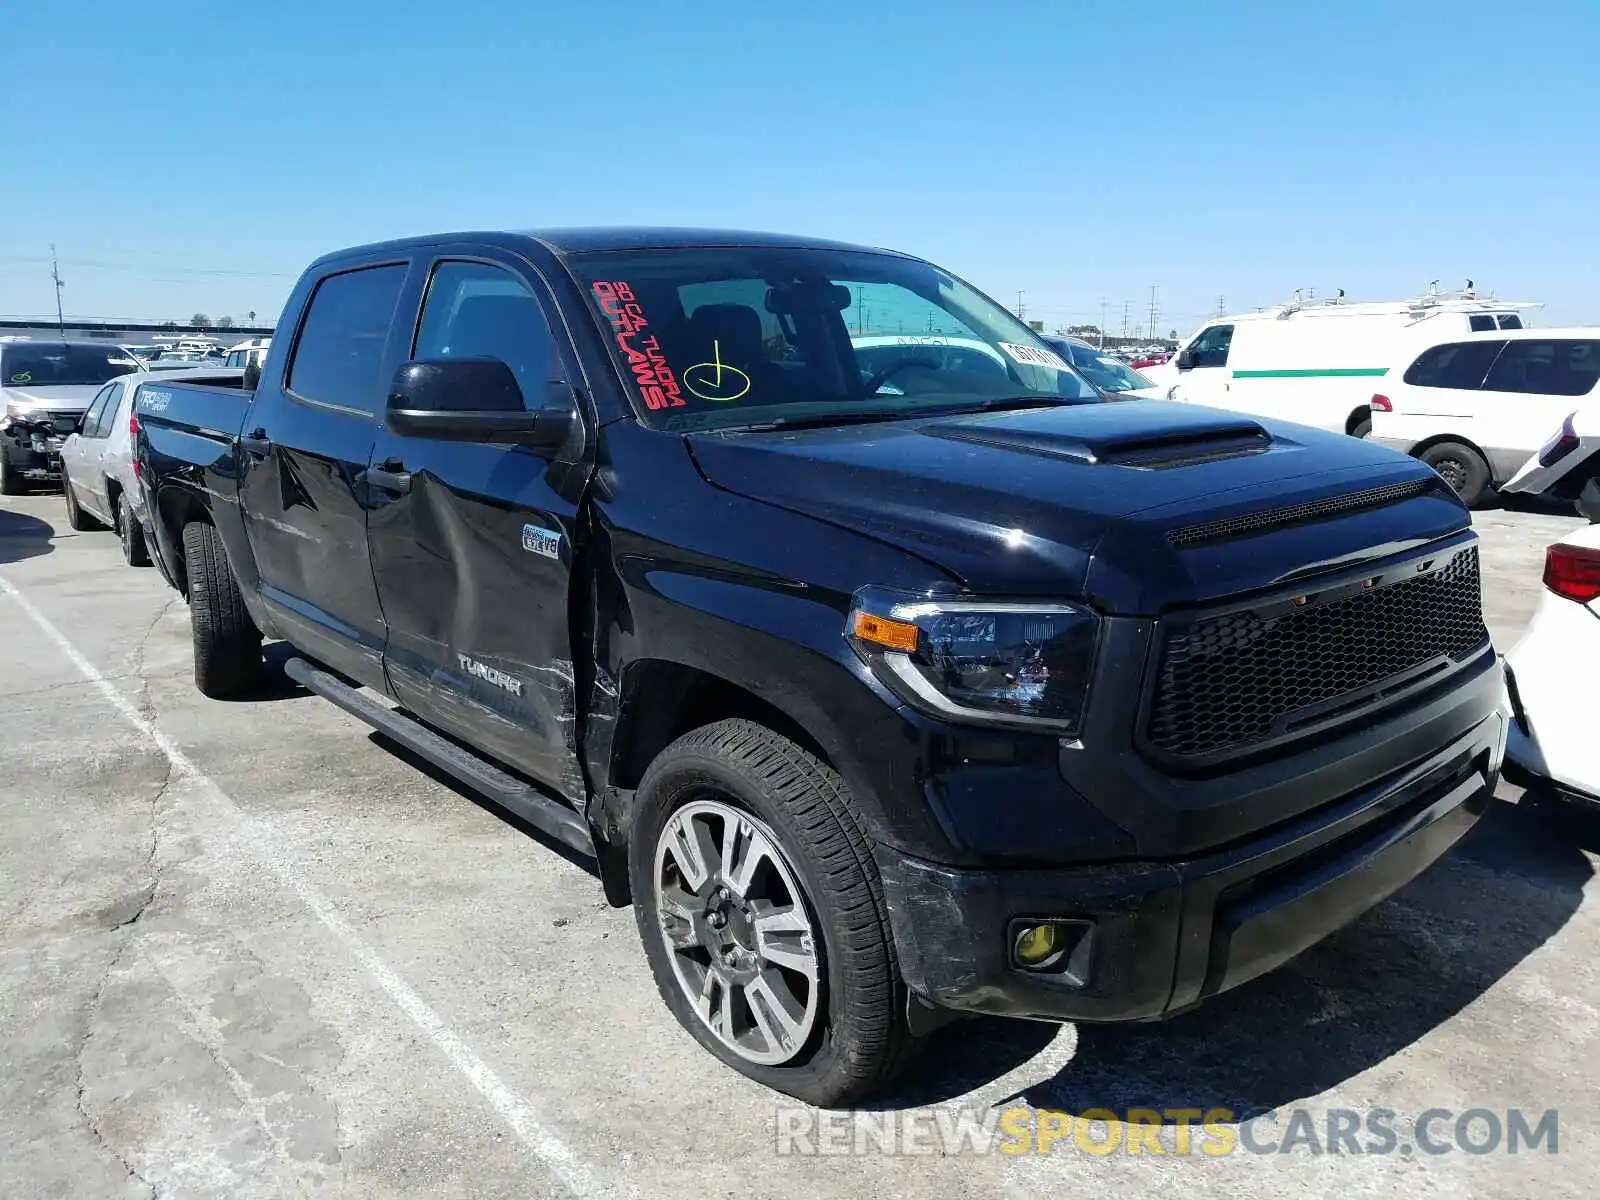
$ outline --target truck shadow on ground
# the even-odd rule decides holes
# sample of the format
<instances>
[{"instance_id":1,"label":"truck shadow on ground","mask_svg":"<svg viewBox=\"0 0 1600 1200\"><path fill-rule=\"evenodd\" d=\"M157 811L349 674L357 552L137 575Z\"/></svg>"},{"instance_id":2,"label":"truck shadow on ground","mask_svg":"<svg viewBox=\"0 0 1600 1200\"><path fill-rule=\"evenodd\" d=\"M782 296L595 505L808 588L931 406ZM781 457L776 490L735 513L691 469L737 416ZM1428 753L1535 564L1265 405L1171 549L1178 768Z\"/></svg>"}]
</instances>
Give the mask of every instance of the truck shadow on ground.
<instances>
[{"instance_id":1,"label":"truck shadow on ground","mask_svg":"<svg viewBox=\"0 0 1600 1200\"><path fill-rule=\"evenodd\" d=\"M1078 1025L1074 1057L1052 1077L1027 1084L1005 1099L1081 1116L1087 1110L1226 1108L1240 1114L1273 1109L1312 1097L1388 1059L1462 1010L1562 928L1577 909L1593 870L1581 847L1600 844L1600 822L1556 806L1496 802L1454 853L1388 901L1275 972L1165 1023L1123 1026ZM1053 1026L986 1019L957 1025L936 1033L916 1069L894 1093L869 1107L896 1108L947 1101L1002 1076L1045 1048L1059 1033Z\"/></svg>"},{"instance_id":2,"label":"truck shadow on ground","mask_svg":"<svg viewBox=\"0 0 1600 1200\"><path fill-rule=\"evenodd\" d=\"M284 664L294 657L303 657L287 642L269 642L263 647L264 669L258 682L254 687L236 696L220 698L226 703L256 703L267 701L287 700L310 696L310 692L288 676L284 670Z\"/></svg>"},{"instance_id":3,"label":"truck shadow on ground","mask_svg":"<svg viewBox=\"0 0 1600 1200\"><path fill-rule=\"evenodd\" d=\"M51 553L55 547L51 541L54 531L50 524L34 516L0 507L0 564L15 562Z\"/></svg>"}]
</instances>

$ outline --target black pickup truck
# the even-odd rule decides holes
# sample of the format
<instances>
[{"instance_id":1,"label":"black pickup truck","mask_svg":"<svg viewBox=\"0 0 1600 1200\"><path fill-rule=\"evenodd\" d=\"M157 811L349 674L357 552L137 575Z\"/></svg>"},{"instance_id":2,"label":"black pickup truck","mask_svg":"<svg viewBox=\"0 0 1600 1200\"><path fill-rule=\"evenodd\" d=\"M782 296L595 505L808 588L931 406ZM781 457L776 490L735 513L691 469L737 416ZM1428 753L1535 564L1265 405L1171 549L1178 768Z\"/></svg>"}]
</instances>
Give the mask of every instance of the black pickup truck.
<instances>
[{"instance_id":1,"label":"black pickup truck","mask_svg":"<svg viewBox=\"0 0 1600 1200\"><path fill-rule=\"evenodd\" d=\"M315 262L296 285L253 391L172 384L141 402L136 450L161 568L191 604L197 685L208 695L247 694L263 669L263 637L291 643L287 673L559 841L593 856L608 899L632 905L664 1001L705 1048L753 1078L816 1103L839 1104L883 1084L912 1043L954 1012L1097 1021L1153 1020L1187 1009L1276 966L1398 889L1446 852L1486 808L1502 763L1501 676L1481 614L1477 544L1464 507L1426 466L1367 442L1209 409L1101 396L1006 310L937 266L899 253L773 235L630 229L446 235L346 250Z\"/></svg>"}]
</instances>

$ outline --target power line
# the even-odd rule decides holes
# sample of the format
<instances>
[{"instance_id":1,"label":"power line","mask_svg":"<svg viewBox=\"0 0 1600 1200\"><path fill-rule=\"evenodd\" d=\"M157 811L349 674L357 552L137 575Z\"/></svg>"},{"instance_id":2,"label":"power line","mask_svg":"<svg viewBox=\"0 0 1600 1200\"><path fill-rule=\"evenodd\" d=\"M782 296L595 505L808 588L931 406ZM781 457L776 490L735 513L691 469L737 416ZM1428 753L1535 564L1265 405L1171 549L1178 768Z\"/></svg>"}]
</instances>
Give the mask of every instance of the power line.
<instances>
[{"instance_id":1,"label":"power line","mask_svg":"<svg viewBox=\"0 0 1600 1200\"><path fill-rule=\"evenodd\" d=\"M0 261L28 264L53 264L58 262L86 269L131 272L152 271L167 275L186 275L249 278L297 278L293 272L270 272L190 267L176 267L158 263L144 264L121 264L95 260L59 259L52 257L22 256L0 256Z\"/></svg>"}]
</instances>

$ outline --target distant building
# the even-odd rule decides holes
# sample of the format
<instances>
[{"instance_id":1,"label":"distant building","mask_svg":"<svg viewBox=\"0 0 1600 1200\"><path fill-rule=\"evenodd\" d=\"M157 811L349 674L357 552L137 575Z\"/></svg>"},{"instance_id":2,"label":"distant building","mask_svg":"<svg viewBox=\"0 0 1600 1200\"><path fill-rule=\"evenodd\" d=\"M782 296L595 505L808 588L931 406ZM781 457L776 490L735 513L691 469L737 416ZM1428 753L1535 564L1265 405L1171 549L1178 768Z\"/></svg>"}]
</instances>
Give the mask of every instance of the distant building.
<instances>
[{"instance_id":1,"label":"distant building","mask_svg":"<svg viewBox=\"0 0 1600 1200\"><path fill-rule=\"evenodd\" d=\"M93 318L69 318L64 323L65 336L70 339L103 340L120 344L149 342L155 336L203 335L221 342L241 341L258 336L270 336L274 330L271 324L234 325L224 328L213 326L201 328L185 323L172 324ZM53 319L36 317L0 317L0 337L60 338L64 330Z\"/></svg>"}]
</instances>

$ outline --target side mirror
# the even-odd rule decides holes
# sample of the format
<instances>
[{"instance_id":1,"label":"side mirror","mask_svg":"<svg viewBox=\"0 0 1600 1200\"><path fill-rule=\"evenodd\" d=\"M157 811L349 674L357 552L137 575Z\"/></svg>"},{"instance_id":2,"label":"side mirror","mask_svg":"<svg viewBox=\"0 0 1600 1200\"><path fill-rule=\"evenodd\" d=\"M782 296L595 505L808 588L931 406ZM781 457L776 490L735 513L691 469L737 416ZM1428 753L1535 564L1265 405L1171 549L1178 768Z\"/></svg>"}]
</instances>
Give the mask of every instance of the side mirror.
<instances>
[{"instance_id":1,"label":"side mirror","mask_svg":"<svg viewBox=\"0 0 1600 1200\"><path fill-rule=\"evenodd\" d=\"M513 371L504 362L488 358L453 358L407 362L398 369L387 402L387 426L399 436L432 438L453 441L524 445L555 449L569 440L575 420L571 388L565 382L551 382L545 408L529 411Z\"/></svg>"},{"instance_id":2,"label":"side mirror","mask_svg":"<svg viewBox=\"0 0 1600 1200\"><path fill-rule=\"evenodd\" d=\"M1185 348L1177 354L1175 361L1177 370L1182 371L1187 371L1193 369L1195 365L1193 351L1189 348Z\"/></svg>"}]
</instances>

